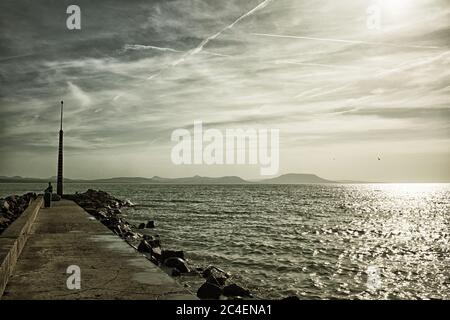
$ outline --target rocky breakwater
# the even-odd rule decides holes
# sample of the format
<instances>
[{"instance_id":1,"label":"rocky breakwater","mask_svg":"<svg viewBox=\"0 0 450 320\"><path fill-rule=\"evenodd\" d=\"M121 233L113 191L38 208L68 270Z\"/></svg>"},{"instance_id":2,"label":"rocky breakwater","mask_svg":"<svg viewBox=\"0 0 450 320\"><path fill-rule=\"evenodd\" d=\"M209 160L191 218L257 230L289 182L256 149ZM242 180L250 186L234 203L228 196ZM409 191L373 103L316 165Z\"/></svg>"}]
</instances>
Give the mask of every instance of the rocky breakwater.
<instances>
[{"instance_id":1,"label":"rocky breakwater","mask_svg":"<svg viewBox=\"0 0 450 320\"><path fill-rule=\"evenodd\" d=\"M138 226L131 224L123 218L121 209L125 207L133 207L133 203L127 200L120 200L105 192L90 189L83 193L78 193L65 197L74 201L85 210L142 254L149 260L160 267L170 275L174 277L185 276L191 276L203 278L205 282L197 289L197 296L201 299L235 299L252 298L251 293L244 288L232 282L232 275L215 266L210 266L204 267L191 265L185 257L184 251L180 250L171 250L163 248L159 235L152 235L144 234L142 230L156 228L155 222L151 220L146 222L140 223Z\"/></svg>"},{"instance_id":2,"label":"rocky breakwater","mask_svg":"<svg viewBox=\"0 0 450 320\"><path fill-rule=\"evenodd\" d=\"M37 198L37 194L29 192L20 196L18 195L12 195L0 200L0 234L22 214L31 202L33 200Z\"/></svg>"}]
</instances>

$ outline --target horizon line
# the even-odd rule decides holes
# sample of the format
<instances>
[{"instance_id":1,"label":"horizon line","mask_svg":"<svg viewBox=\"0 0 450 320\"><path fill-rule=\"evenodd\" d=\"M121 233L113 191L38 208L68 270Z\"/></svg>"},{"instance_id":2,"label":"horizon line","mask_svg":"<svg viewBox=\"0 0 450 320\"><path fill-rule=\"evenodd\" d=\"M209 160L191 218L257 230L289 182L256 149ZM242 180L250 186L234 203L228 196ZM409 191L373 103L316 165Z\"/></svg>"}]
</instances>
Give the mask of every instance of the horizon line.
<instances>
[{"instance_id":1,"label":"horizon line","mask_svg":"<svg viewBox=\"0 0 450 320\"><path fill-rule=\"evenodd\" d=\"M96 178L73 178L65 177L64 180L72 180L76 183L78 181L84 181L89 182L102 180L125 179L142 179L151 180L157 178L170 180L196 178L202 178L217 179L235 177L233 178L238 178L248 183L255 183L262 182L266 180L274 179L288 175L310 175L329 182L324 183L344 183L349 184L353 183L364 184L396 184L394 183L403 184L409 183L438 184L446 184L450 183L450 180L446 181L432 181L428 180L422 181L413 181L415 180L407 181L403 180L393 181L374 181L358 179L331 179L325 178L313 173L295 173L291 172L289 173L284 173L274 176L270 176L254 178L243 178L237 175L209 176L194 175L190 176L168 177L163 177L155 175L151 177L137 176L119 176ZM0 178L0 184L3 179L44 180L56 181L57 176L45 177L30 177L17 175L11 176L2 176ZM159 184L154 182L151 184Z\"/></svg>"}]
</instances>

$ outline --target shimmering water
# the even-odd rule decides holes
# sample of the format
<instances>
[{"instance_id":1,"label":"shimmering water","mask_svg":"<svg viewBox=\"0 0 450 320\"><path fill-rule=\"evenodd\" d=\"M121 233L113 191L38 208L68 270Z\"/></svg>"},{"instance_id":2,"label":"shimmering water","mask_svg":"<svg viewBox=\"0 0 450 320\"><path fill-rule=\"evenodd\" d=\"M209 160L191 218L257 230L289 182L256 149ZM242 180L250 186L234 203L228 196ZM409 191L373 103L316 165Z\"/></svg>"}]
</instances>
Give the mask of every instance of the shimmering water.
<instances>
[{"instance_id":1,"label":"shimmering water","mask_svg":"<svg viewBox=\"0 0 450 320\"><path fill-rule=\"evenodd\" d=\"M259 297L276 298L294 294L309 299L347 298L356 299L405 299L450 298L450 184L385 184L339 185L180 185L110 184L95 185L67 184L65 192L84 191L89 187L104 190L120 198L128 198L139 206L124 213L129 221L136 223L151 219L156 220L157 228L153 232L160 234L164 246L185 250L189 259L196 264L203 265L214 264L232 273L239 283L243 284ZM0 184L0 195L42 190L46 185L24 184Z\"/></svg>"}]
</instances>

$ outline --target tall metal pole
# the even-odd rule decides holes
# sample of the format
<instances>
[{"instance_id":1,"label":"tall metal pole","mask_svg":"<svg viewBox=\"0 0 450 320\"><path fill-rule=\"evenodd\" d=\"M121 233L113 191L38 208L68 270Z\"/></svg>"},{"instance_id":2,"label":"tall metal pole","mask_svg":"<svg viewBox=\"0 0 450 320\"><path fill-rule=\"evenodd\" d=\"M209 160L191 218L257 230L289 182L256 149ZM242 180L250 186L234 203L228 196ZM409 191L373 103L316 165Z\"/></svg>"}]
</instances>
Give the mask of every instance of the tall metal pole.
<instances>
[{"instance_id":1,"label":"tall metal pole","mask_svg":"<svg viewBox=\"0 0 450 320\"><path fill-rule=\"evenodd\" d=\"M58 160L57 177L57 194L61 196L62 198L63 192L63 126L62 128L63 120L63 101L61 101L61 119L60 123L59 140Z\"/></svg>"}]
</instances>

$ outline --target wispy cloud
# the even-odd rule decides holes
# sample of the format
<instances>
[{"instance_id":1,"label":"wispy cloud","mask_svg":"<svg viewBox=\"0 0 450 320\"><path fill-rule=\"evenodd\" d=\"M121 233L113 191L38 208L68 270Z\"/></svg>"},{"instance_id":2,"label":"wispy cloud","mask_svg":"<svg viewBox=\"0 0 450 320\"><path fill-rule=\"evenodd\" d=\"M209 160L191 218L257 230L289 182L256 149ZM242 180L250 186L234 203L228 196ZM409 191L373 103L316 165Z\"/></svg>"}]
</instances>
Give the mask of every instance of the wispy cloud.
<instances>
[{"instance_id":1,"label":"wispy cloud","mask_svg":"<svg viewBox=\"0 0 450 320\"><path fill-rule=\"evenodd\" d=\"M339 39L333 38L322 38L305 36L287 35L274 34L254 33L250 33L255 36L278 38L282 38L303 40L307 40L329 42L343 43L361 45L382 46L400 48L423 49L442 49L437 46L428 46L408 44L409 45L403 45L391 43L381 42L374 42L358 40Z\"/></svg>"},{"instance_id":2,"label":"wispy cloud","mask_svg":"<svg viewBox=\"0 0 450 320\"><path fill-rule=\"evenodd\" d=\"M88 106L92 104L92 100L90 96L79 87L69 81L67 84L71 94L75 100L77 100L83 107Z\"/></svg>"},{"instance_id":3,"label":"wispy cloud","mask_svg":"<svg viewBox=\"0 0 450 320\"><path fill-rule=\"evenodd\" d=\"M6 0L0 11L3 30L0 34L0 152L12 159L2 174L27 174L27 165L20 165L20 153L25 152L44 161L38 171L54 173L54 158L57 146L58 102L65 100L65 128L68 165L66 170L74 170L72 176L153 175L224 174L255 175L251 168L174 168L170 163L170 131L182 127L190 127L196 118L215 128L248 127L280 128L281 132L281 160L284 171L309 171L332 177L330 173L337 172L346 178L367 179L363 174L355 177L353 169L371 173L371 168L363 158L376 149L384 154L383 175L389 177L400 170L386 159L406 153L420 153L424 163L418 170L427 170L425 162L448 164L449 126L449 70L448 14L450 6L443 0L411 1L403 15L384 15L382 32L366 29L366 7L363 2L351 0L332 1L324 0L240 0L218 1L192 0L135 0L132 5L118 0L110 0L108 6L82 0L81 6L90 18L84 20L82 32L72 32L53 18L65 10L64 3L43 0L38 3ZM328 162L331 152L346 158L353 168L331 167ZM33 18L37 11L43 19ZM404 173L414 177L415 170Z\"/></svg>"}]
</instances>

